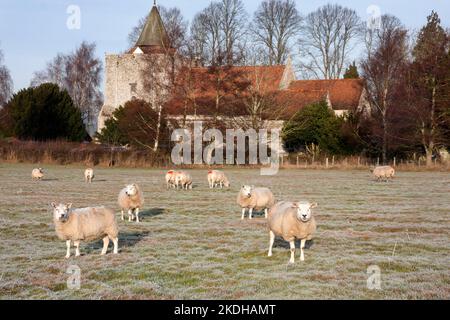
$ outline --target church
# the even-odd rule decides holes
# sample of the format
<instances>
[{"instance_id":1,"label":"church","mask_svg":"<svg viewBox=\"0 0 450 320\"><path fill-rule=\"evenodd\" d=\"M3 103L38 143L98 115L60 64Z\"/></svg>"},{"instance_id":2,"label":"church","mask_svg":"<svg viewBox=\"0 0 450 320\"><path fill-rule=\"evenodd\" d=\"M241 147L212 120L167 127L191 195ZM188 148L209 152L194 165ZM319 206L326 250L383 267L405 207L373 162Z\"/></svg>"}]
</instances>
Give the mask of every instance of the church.
<instances>
[{"instance_id":1,"label":"church","mask_svg":"<svg viewBox=\"0 0 450 320\"><path fill-rule=\"evenodd\" d=\"M279 126L306 105L325 100L330 108L338 115L344 115L352 110L366 110L367 105L362 80L358 79L310 80L297 80L291 61L289 58L285 65L262 66L238 66L229 68L227 72L232 72L244 75L250 82L250 86L257 90L261 89L270 94L279 102L280 113L274 121ZM98 131L102 130L107 119L111 117L115 109L133 99L142 99L155 105L155 99L162 95L149 88L144 70L149 67L149 61L165 61L168 57L167 52L174 49L170 48L170 42L160 14L155 4L151 10L141 34L134 46L126 52L121 54L106 54L105 61L105 101L98 117ZM184 113L185 118L187 113L190 120L201 120L211 115L211 110L209 101L213 100L211 90L205 89L205 83L211 82L208 78L208 67L194 66L189 70L193 80L193 88L189 98L190 106L186 109L186 102L176 93L168 94L162 104L168 103L165 111L170 117L178 118ZM175 59L172 64L176 70L175 74L179 74L178 79L182 81L186 71L181 69L177 54L172 54ZM160 82L168 81L170 70L159 72L158 78L150 80Z\"/></svg>"}]
</instances>

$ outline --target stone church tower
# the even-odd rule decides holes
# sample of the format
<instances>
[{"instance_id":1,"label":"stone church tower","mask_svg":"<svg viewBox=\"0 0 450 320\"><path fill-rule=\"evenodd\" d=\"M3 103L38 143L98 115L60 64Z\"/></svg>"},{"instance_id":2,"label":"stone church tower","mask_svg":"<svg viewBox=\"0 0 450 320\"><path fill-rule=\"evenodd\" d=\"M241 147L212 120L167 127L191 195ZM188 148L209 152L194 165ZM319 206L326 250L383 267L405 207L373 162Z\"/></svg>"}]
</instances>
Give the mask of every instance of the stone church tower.
<instances>
[{"instance_id":1,"label":"stone church tower","mask_svg":"<svg viewBox=\"0 0 450 320\"><path fill-rule=\"evenodd\" d=\"M141 99L150 102L154 101L155 93L150 89L143 76L149 65L149 61L157 61L163 59L168 59L166 53L171 50L168 37L166 31L156 4L154 4L139 38L135 45L130 50L123 54L106 54L105 61L106 59L105 76L106 81L105 88L105 101L98 117L98 133L104 128L106 120L111 117L114 110L123 105L128 101L134 99ZM168 75L162 75L164 78Z\"/></svg>"}]
</instances>

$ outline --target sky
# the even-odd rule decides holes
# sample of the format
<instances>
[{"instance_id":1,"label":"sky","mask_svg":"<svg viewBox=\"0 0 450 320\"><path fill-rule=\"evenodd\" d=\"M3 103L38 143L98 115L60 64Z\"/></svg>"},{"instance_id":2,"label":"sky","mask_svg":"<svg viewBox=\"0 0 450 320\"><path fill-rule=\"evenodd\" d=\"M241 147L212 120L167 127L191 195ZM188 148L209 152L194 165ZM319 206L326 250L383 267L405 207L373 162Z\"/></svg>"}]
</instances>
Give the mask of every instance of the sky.
<instances>
[{"instance_id":1,"label":"sky","mask_svg":"<svg viewBox=\"0 0 450 320\"><path fill-rule=\"evenodd\" d=\"M153 5L153 0L0 0L0 48L3 52L5 63L9 69L13 79L15 91L28 86L34 72L43 69L47 63L58 53L69 53L84 40L97 43L97 55L104 61L104 53L119 53L127 49L128 43L127 38L128 34L137 21L148 13ZM366 20L368 16L368 7L375 5L380 9L381 14L389 13L398 17L404 24L408 28L416 30L426 23L426 18L432 10L437 11L441 18L442 24L446 27L450 27L450 0L295 0L300 13L304 15L327 3L336 3L354 9L362 19ZM158 0L157 3L166 7L178 7L187 20L191 20L194 15L209 4L211 0ZM263 0L244 0L244 4L250 17ZM79 8L80 20L74 19Z\"/></svg>"}]
</instances>

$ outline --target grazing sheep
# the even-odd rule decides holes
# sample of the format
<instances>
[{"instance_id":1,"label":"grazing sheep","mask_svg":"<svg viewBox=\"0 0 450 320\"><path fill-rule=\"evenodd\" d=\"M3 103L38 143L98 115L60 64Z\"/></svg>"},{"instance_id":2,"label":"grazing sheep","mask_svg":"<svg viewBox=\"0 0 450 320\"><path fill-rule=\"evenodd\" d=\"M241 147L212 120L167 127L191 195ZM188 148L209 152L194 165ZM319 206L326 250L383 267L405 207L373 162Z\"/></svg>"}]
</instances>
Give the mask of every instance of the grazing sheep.
<instances>
[{"instance_id":1,"label":"grazing sheep","mask_svg":"<svg viewBox=\"0 0 450 320\"><path fill-rule=\"evenodd\" d=\"M92 168L87 168L84 173L85 181L88 183L92 183L92 181L94 177L94 172Z\"/></svg>"},{"instance_id":2,"label":"grazing sheep","mask_svg":"<svg viewBox=\"0 0 450 320\"><path fill-rule=\"evenodd\" d=\"M175 188L176 187L175 183L175 179L176 173L174 170L170 170L166 173L165 177L167 188L167 189L171 188Z\"/></svg>"},{"instance_id":3,"label":"grazing sheep","mask_svg":"<svg viewBox=\"0 0 450 320\"><path fill-rule=\"evenodd\" d=\"M41 180L43 178L44 174L43 169L41 168L36 168L32 170L32 175L31 173L32 180Z\"/></svg>"},{"instance_id":4,"label":"grazing sheep","mask_svg":"<svg viewBox=\"0 0 450 320\"><path fill-rule=\"evenodd\" d=\"M221 189L224 186L228 188L230 187L230 185L229 181L223 172L218 170L209 170L208 173L207 177L209 185L211 189L216 187L218 185Z\"/></svg>"},{"instance_id":5,"label":"grazing sheep","mask_svg":"<svg viewBox=\"0 0 450 320\"><path fill-rule=\"evenodd\" d=\"M289 263L294 263L295 243L295 239L301 239L300 249L301 251L300 260L304 262L304 254L303 250L305 245L306 240L311 240L316 229L316 223L311 209L317 207L317 203L293 202L283 202L285 201L276 203L270 210L268 220L270 238L270 242L268 256L272 256L272 249L274 242L276 236L281 236L286 241L290 242L290 247L291 255Z\"/></svg>"},{"instance_id":6,"label":"grazing sheep","mask_svg":"<svg viewBox=\"0 0 450 320\"><path fill-rule=\"evenodd\" d=\"M191 175L183 171L180 171L175 173L175 183L177 190L180 185L181 189L192 189L192 180Z\"/></svg>"},{"instance_id":7,"label":"grazing sheep","mask_svg":"<svg viewBox=\"0 0 450 320\"><path fill-rule=\"evenodd\" d=\"M132 221L135 217L137 222L139 222L139 211L142 206L144 202L143 194L137 184L126 185L126 187L120 191L118 198L118 203L121 210L121 219L124 220L124 210L127 210L129 219L127 221ZM134 210L134 215L133 213Z\"/></svg>"},{"instance_id":8,"label":"grazing sheep","mask_svg":"<svg viewBox=\"0 0 450 320\"><path fill-rule=\"evenodd\" d=\"M383 179L386 181L388 181L388 179L392 179L394 178L395 170L390 166L379 166L372 170L372 172L377 181L379 181Z\"/></svg>"},{"instance_id":9,"label":"grazing sheep","mask_svg":"<svg viewBox=\"0 0 450 320\"><path fill-rule=\"evenodd\" d=\"M268 214L268 210L275 202L274 196L271 191L267 188L255 188L254 186L244 185L240 190L237 199L237 203L242 209L242 214L241 219L244 219L246 209L249 209L249 219L252 219L252 214L253 210L259 211L264 209L266 219Z\"/></svg>"},{"instance_id":10,"label":"grazing sheep","mask_svg":"<svg viewBox=\"0 0 450 320\"><path fill-rule=\"evenodd\" d=\"M79 246L81 241L91 241L103 239L103 248L100 255L106 254L110 238L114 244L114 254L118 254L118 228L113 210L103 207L92 207L76 209L71 209L72 204L61 204L51 203L53 210L53 217L56 233L60 240L66 240L67 249L66 258L70 258L70 247L72 241L76 249L76 256L80 256Z\"/></svg>"}]
</instances>

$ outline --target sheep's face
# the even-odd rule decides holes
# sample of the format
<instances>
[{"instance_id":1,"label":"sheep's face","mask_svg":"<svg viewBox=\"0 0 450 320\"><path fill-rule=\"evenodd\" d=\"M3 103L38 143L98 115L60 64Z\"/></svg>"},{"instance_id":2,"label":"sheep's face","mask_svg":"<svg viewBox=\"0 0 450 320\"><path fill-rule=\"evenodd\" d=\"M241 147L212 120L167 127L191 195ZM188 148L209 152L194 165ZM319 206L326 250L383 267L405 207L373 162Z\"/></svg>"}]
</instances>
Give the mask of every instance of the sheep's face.
<instances>
[{"instance_id":1,"label":"sheep's face","mask_svg":"<svg viewBox=\"0 0 450 320\"><path fill-rule=\"evenodd\" d=\"M138 192L137 187L135 184L130 185L126 186L126 188L125 193L129 196L135 196L137 193Z\"/></svg>"},{"instance_id":2,"label":"sheep's face","mask_svg":"<svg viewBox=\"0 0 450 320\"><path fill-rule=\"evenodd\" d=\"M247 197L250 198L252 194L252 191L253 187L248 185L244 185L243 187L242 185L241 192L242 194Z\"/></svg>"},{"instance_id":3,"label":"sheep's face","mask_svg":"<svg viewBox=\"0 0 450 320\"><path fill-rule=\"evenodd\" d=\"M317 203L305 203L297 202L299 203L295 203L293 207L297 210L297 218L302 221L304 222L308 222L311 218L312 214L312 209L316 207L317 207Z\"/></svg>"},{"instance_id":4,"label":"sheep's face","mask_svg":"<svg viewBox=\"0 0 450 320\"><path fill-rule=\"evenodd\" d=\"M57 204L53 202L51 205L52 205L53 209L53 215L55 220L63 222L67 221L70 211L72 205L71 203L65 204Z\"/></svg>"},{"instance_id":5,"label":"sheep's face","mask_svg":"<svg viewBox=\"0 0 450 320\"><path fill-rule=\"evenodd\" d=\"M230 184L228 180L225 180L224 182L224 186L228 188L230 187Z\"/></svg>"}]
</instances>

